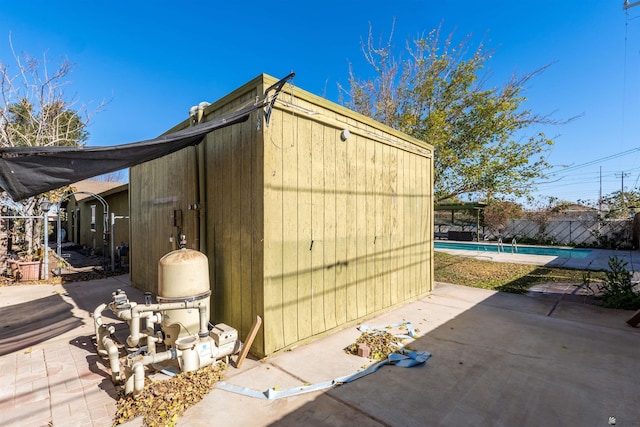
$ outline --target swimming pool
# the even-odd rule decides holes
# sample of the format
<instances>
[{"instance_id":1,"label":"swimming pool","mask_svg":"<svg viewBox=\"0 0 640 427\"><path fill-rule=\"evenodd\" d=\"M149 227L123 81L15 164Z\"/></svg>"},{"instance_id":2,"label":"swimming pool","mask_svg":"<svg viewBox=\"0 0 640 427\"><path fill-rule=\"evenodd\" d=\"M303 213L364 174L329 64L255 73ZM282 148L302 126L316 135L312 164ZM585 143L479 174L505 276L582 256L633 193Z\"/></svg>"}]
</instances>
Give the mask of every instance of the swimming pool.
<instances>
[{"instance_id":1,"label":"swimming pool","mask_svg":"<svg viewBox=\"0 0 640 427\"><path fill-rule=\"evenodd\" d=\"M562 247L537 246L502 244L499 251L499 244L483 243L464 243L445 241L434 241L434 249L443 249L460 250L478 252L492 252L497 253L499 252L509 254L513 253L529 255L535 255L552 256L566 258L584 258L592 251L589 249L581 249Z\"/></svg>"}]
</instances>

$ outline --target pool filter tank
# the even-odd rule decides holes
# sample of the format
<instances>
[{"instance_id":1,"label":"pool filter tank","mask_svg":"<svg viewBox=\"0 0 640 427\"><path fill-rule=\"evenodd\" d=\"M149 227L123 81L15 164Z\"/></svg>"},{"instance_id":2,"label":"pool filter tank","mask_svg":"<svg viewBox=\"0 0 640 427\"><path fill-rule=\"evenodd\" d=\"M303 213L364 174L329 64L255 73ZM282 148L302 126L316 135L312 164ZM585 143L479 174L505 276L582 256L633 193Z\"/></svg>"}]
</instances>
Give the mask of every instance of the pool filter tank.
<instances>
[{"instance_id":1,"label":"pool filter tank","mask_svg":"<svg viewBox=\"0 0 640 427\"><path fill-rule=\"evenodd\" d=\"M190 300L206 303L205 315L208 321L210 317L209 300L211 293L209 279L209 273L208 258L203 253L188 249L181 249L169 253L162 257L158 264L158 294L157 299L158 303L170 303ZM173 346L177 340L195 335L199 332L200 316L197 309L187 308L175 310L167 310L161 311L162 319L161 325L164 332L164 340L166 345Z\"/></svg>"},{"instance_id":2,"label":"pool filter tank","mask_svg":"<svg viewBox=\"0 0 640 427\"><path fill-rule=\"evenodd\" d=\"M236 329L222 323L209 328L211 290L209 282L208 258L200 252L184 248L166 254L158 263L158 290L157 303L152 303L150 294L145 294L145 300L142 304L130 301L123 290L113 291L112 302L99 305L94 311L94 321L98 354L109 360L112 379L115 383L123 383L125 393L137 395L142 392L147 371L171 365L184 372L193 371L210 365L217 361L240 352L242 346ZM115 335L116 327L102 322L102 312L108 307L118 318L127 322L130 334L123 343L118 343ZM248 349L243 350L241 357L245 356Z\"/></svg>"}]
</instances>

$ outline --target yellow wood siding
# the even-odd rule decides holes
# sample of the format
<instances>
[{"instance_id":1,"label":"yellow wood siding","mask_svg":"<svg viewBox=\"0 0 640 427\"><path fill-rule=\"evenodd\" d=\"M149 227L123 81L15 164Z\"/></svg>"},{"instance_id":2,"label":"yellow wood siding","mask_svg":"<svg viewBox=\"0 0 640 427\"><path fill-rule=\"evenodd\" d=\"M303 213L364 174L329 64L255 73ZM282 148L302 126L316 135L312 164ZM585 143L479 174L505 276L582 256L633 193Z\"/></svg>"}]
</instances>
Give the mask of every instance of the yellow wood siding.
<instances>
[{"instance_id":1,"label":"yellow wood siding","mask_svg":"<svg viewBox=\"0 0 640 427\"><path fill-rule=\"evenodd\" d=\"M243 337L247 335L256 315L263 315L262 300L262 232L261 217L256 214L262 211L262 179L257 177L262 173L262 157L258 142L259 137L258 122L261 113L253 113L247 122L225 128L208 135L206 142L206 223L208 240L207 251L214 264L212 278L213 298L214 302L212 316L215 321L225 323L237 329ZM234 110L247 103L255 100L257 89L253 87L237 94L220 107L209 111L206 119L211 119ZM259 349L264 345L263 331L259 332L252 347Z\"/></svg>"},{"instance_id":2,"label":"yellow wood siding","mask_svg":"<svg viewBox=\"0 0 640 427\"><path fill-rule=\"evenodd\" d=\"M346 142L340 139L341 127L336 125L338 118L334 112L309 103L299 94L290 102L316 113L312 115L297 114L293 108L275 109L269 127L264 130L264 222L265 354L269 353L423 295L431 290L430 256L432 245L430 230L431 212L432 160L428 150L418 153L368 138L367 133L392 142L397 138L365 123L343 119L345 128L351 129L351 136Z\"/></svg>"},{"instance_id":3,"label":"yellow wood siding","mask_svg":"<svg viewBox=\"0 0 640 427\"><path fill-rule=\"evenodd\" d=\"M130 169L130 220L131 228L130 259L132 284L138 288L157 294L157 269L160 258L178 247L178 227L174 226L174 212L179 211L178 220L182 219L182 231L187 237L187 248L198 249L198 237L196 225L198 212L188 207L197 203L196 180L196 160L194 147L189 147L180 151L156 160L138 165Z\"/></svg>"}]
</instances>

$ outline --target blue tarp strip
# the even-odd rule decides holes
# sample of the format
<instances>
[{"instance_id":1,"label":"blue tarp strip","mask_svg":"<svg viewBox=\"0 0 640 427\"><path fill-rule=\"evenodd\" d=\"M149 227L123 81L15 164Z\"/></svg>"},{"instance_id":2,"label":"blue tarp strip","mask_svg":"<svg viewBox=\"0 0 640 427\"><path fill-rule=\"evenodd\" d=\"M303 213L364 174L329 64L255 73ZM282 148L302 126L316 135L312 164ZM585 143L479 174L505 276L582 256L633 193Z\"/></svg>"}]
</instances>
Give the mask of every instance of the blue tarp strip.
<instances>
[{"instance_id":1,"label":"blue tarp strip","mask_svg":"<svg viewBox=\"0 0 640 427\"><path fill-rule=\"evenodd\" d=\"M366 369L352 374L336 378L332 380L286 390L278 390L271 388L263 392L253 389L239 386L222 382L217 383L217 388L231 392L251 397L262 399L273 400L311 392L321 390L342 384L351 382L375 372L381 367L388 364L406 368L424 364L431 357L431 353L424 351L409 351L401 348L398 353L391 353L388 358L370 366Z\"/></svg>"}]
</instances>

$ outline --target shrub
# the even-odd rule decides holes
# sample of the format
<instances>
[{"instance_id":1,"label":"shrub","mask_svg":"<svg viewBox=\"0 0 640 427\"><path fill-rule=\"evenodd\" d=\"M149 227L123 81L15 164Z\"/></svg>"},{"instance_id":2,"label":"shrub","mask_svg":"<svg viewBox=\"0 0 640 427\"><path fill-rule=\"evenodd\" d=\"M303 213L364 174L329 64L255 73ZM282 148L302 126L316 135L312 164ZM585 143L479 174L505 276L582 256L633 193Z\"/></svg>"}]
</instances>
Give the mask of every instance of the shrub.
<instances>
[{"instance_id":1,"label":"shrub","mask_svg":"<svg viewBox=\"0 0 640 427\"><path fill-rule=\"evenodd\" d=\"M636 285L632 283L632 273L627 270L627 263L617 257L610 257L608 262L609 270L605 272L605 278L603 282L597 286L601 294L601 299L603 307L635 310L640 308L640 293L635 289Z\"/></svg>"}]
</instances>

